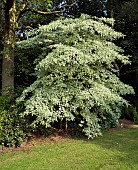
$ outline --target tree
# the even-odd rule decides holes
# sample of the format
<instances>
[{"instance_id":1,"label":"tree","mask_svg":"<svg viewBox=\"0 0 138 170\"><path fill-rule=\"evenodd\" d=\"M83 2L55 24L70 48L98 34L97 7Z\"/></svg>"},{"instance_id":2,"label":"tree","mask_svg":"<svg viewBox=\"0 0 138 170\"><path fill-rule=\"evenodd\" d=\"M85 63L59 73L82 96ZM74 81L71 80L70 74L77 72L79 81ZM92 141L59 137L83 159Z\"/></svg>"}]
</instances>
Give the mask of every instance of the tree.
<instances>
[{"instance_id":1,"label":"tree","mask_svg":"<svg viewBox=\"0 0 138 170\"><path fill-rule=\"evenodd\" d=\"M3 31L2 32L3 28L3 26L2 22L3 24L2 19L2 9L0 7L0 63L2 63L2 55L1 54L2 50L2 46L4 45L2 45ZM1 66L0 68L0 90L1 88Z\"/></svg>"},{"instance_id":2,"label":"tree","mask_svg":"<svg viewBox=\"0 0 138 170\"><path fill-rule=\"evenodd\" d=\"M129 61L128 57L123 55L123 50L112 42L114 40L124 36L120 33L116 32L112 29L113 19L109 19L92 17L83 14L80 18L58 20L47 25L40 27L38 31L40 33L35 37L18 43L18 48L23 48L27 49L31 47L33 49L41 44L42 51L39 55L40 60L37 64L35 73L37 77L37 79L31 86L24 90L18 101L23 103L25 109L22 115L23 116L31 118L31 127L35 129L41 126L48 128L55 122L61 121L65 120L67 129L67 122L78 122L78 126L82 127L84 133L90 138L96 137L101 134L101 128L107 128L116 126L118 124L118 120L121 114L122 108L124 105L128 105L128 103L122 96L133 93L133 89L129 86L121 82L117 76L118 71L114 65L115 60L119 61L125 64L130 62Z\"/></svg>"},{"instance_id":3,"label":"tree","mask_svg":"<svg viewBox=\"0 0 138 170\"><path fill-rule=\"evenodd\" d=\"M39 8L43 6L47 7L44 9L47 9L49 3L50 5L51 1L52 0L41 0L37 1L31 0L22 0L24 1L16 0L1 0L1 10L3 5L4 11L4 36L3 34L4 40L3 61L2 64L2 91L4 95L9 95L12 88L13 90L14 88L14 56L15 38L15 32L17 28L19 18L26 12L30 11L31 12L44 15L54 14L58 13L56 11L54 12L45 12L38 10L41 9Z\"/></svg>"},{"instance_id":4,"label":"tree","mask_svg":"<svg viewBox=\"0 0 138 170\"><path fill-rule=\"evenodd\" d=\"M66 8L68 9L64 11L63 15L69 17L67 16L72 15L79 18L80 14L86 14L99 17L106 17L107 15L107 11L106 6L107 0L78 0L74 3L75 5L71 8ZM61 7L63 6L59 4L64 4L65 2L69 2L67 1L61 0L63 1L57 1L59 2L55 3L55 7L57 7L57 8L61 6ZM75 2L72 0L72 1L70 0L70 3Z\"/></svg>"},{"instance_id":5,"label":"tree","mask_svg":"<svg viewBox=\"0 0 138 170\"><path fill-rule=\"evenodd\" d=\"M138 69L138 22L137 24L138 16L138 1L136 0L127 1L129 0L123 0L125 1L119 3L121 4L120 7L118 9L114 9L116 15L115 16L116 21L115 25L115 29L122 32L126 35L125 38L119 41L118 42L119 45L124 49L126 54L131 55L131 58L132 64L127 66L123 66L121 70L121 78L124 82L129 84L132 85L135 90L135 96L131 97L129 97L130 100L137 109L138 110ZM132 116L133 118L133 113L130 113Z\"/></svg>"}]
</instances>

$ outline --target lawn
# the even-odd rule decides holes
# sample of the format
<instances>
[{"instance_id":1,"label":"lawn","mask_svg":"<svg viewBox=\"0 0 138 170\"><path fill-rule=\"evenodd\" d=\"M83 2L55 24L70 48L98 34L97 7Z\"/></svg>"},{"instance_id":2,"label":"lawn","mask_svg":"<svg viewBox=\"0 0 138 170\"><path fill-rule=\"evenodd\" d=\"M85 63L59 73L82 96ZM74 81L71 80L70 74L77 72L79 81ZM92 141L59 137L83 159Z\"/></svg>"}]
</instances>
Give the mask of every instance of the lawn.
<instances>
[{"instance_id":1,"label":"lawn","mask_svg":"<svg viewBox=\"0 0 138 170\"><path fill-rule=\"evenodd\" d=\"M103 136L97 138L93 140L89 140L78 138L68 138L62 141L54 143L50 143L44 142L41 144L35 144L33 148L25 151L11 151L4 153L0 153L0 170L138 170L138 128L136 129L128 129L112 130L104 132Z\"/></svg>"}]
</instances>

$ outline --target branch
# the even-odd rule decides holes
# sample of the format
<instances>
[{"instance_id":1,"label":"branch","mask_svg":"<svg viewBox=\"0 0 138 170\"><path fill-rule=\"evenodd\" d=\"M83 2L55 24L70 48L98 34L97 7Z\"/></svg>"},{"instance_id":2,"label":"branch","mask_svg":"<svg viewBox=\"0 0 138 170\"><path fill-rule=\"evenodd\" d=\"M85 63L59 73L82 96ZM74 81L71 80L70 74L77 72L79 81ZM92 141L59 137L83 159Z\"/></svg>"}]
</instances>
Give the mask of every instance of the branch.
<instances>
[{"instance_id":1,"label":"branch","mask_svg":"<svg viewBox=\"0 0 138 170\"><path fill-rule=\"evenodd\" d=\"M77 4L75 3L77 2L73 3L70 5L66 5L68 4L63 5L62 8L68 7L72 7Z\"/></svg>"},{"instance_id":2,"label":"branch","mask_svg":"<svg viewBox=\"0 0 138 170\"><path fill-rule=\"evenodd\" d=\"M115 67L118 71L117 76L120 77L120 69L117 63L116 62L115 60L114 65Z\"/></svg>"},{"instance_id":3,"label":"branch","mask_svg":"<svg viewBox=\"0 0 138 170\"><path fill-rule=\"evenodd\" d=\"M36 14L45 15L58 14L56 13L65 12L63 11L58 11L48 12L38 11L33 9L27 8L29 9L26 9L20 12L20 13L17 20L18 21L21 16L25 13L27 12L31 12Z\"/></svg>"},{"instance_id":4,"label":"branch","mask_svg":"<svg viewBox=\"0 0 138 170\"><path fill-rule=\"evenodd\" d=\"M17 21L18 21L21 16L25 13L27 12L31 12L36 14L45 15L49 15L54 14L58 16L59 16L58 13L61 13L65 11L66 9L64 8L68 7L72 7L77 3L74 3L70 5L65 4L67 5L64 5L61 9L63 10L55 11L50 12L52 11L48 12L49 11L46 12L33 9L29 8L27 9L21 10L18 16Z\"/></svg>"},{"instance_id":5,"label":"branch","mask_svg":"<svg viewBox=\"0 0 138 170\"><path fill-rule=\"evenodd\" d=\"M18 27L17 26L16 31L25 29L27 30L31 30L35 29L29 26L21 26L23 27Z\"/></svg>"},{"instance_id":6,"label":"branch","mask_svg":"<svg viewBox=\"0 0 138 170\"><path fill-rule=\"evenodd\" d=\"M20 14L25 8L29 1L30 0L24 0L20 5L17 13L16 14L16 22L19 20Z\"/></svg>"}]
</instances>

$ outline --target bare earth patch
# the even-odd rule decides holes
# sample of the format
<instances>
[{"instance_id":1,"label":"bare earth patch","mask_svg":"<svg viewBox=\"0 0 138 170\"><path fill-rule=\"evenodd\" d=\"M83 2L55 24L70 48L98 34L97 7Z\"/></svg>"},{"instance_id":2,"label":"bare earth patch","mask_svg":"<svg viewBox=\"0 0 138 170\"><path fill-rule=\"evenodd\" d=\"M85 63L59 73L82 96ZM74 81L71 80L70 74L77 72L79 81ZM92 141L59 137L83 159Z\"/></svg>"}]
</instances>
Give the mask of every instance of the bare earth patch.
<instances>
[{"instance_id":1,"label":"bare earth patch","mask_svg":"<svg viewBox=\"0 0 138 170\"><path fill-rule=\"evenodd\" d=\"M120 119L119 124L120 122L120 127L123 128L138 128L138 124L136 124L133 122L129 120L125 119Z\"/></svg>"},{"instance_id":2,"label":"bare earth patch","mask_svg":"<svg viewBox=\"0 0 138 170\"><path fill-rule=\"evenodd\" d=\"M53 134L46 137L35 134L32 135L29 140L25 141L24 143L19 146L21 147L2 147L2 149L0 149L0 153L4 153L10 151L14 152L17 151L25 151L29 150L36 145L41 144L50 144L63 142L69 140L70 137L64 132L60 131L58 131Z\"/></svg>"}]
</instances>

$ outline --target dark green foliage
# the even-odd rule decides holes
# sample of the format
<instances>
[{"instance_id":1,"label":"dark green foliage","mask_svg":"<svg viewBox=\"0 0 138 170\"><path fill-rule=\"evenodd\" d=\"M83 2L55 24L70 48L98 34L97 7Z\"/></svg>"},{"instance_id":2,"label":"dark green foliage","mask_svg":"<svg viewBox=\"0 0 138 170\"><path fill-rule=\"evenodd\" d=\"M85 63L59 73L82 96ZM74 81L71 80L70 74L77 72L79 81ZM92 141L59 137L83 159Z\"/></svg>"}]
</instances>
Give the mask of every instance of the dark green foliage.
<instances>
[{"instance_id":1,"label":"dark green foliage","mask_svg":"<svg viewBox=\"0 0 138 170\"><path fill-rule=\"evenodd\" d=\"M33 83L36 79L36 77L34 73L34 69L36 65L37 62L42 59L42 56L39 56L43 51L44 50L46 51L44 52L48 54L49 50L51 51L51 49L46 48L48 49L43 49L44 46L48 46L51 45L51 42L42 42L38 44L37 40L36 42L35 40L32 45L30 45L26 44L26 41L22 41L21 43L25 45L22 46L18 45L15 46L14 56L15 54L15 85L16 91L21 91L26 87ZM32 31L31 31L28 33L32 35ZM36 30L35 28L34 32ZM35 64L34 62L35 60Z\"/></svg>"},{"instance_id":2,"label":"dark green foliage","mask_svg":"<svg viewBox=\"0 0 138 170\"><path fill-rule=\"evenodd\" d=\"M16 107L11 100L10 98L10 101L7 97L1 96L0 97L0 145L8 147L13 146L18 146L26 139L29 134L27 131L27 121L25 119L21 118L18 112Z\"/></svg>"},{"instance_id":3,"label":"dark green foliage","mask_svg":"<svg viewBox=\"0 0 138 170\"><path fill-rule=\"evenodd\" d=\"M127 107L122 110L122 114L121 118L127 118L129 120L133 121L135 121L133 122L138 124L138 114L137 109L133 106L131 105Z\"/></svg>"},{"instance_id":4,"label":"dark green foliage","mask_svg":"<svg viewBox=\"0 0 138 170\"><path fill-rule=\"evenodd\" d=\"M130 106L123 108L121 118L125 118L129 120L134 121L134 116L136 112L136 108L134 106L130 105Z\"/></svg>"},{"instance_id":5,"label":"dark green foliage","mask_svg":"<svg viewBox=\"0 0 138 170\"><path fill-rule=\"evenodd\" d=\"M133 115L134 113L134 121L137 125L138 123L138 113L135 108Z\"/></svg>"},{"instance_id":6,"label":"dark green foliage","mask_svg":"<svg viewBox=\"0 0 138 170\"><path fill-rule=\"evenodd\" d=\"M116 42L125 50L126 55L131 55L130 61L131 59L132 63L131 65L123 66L120 67L121 73L121 77L120 77L122 81L133 86L133 87L135 91L135 96L127 96L128 100L130 100L136 108L138 112L138 1L136 0L125 0L123 1L118 2L120 4L119 8L115 9L114 8L116 22L115 27L117 30L122 32L126 35L125 38L120 41ZM118 3L117 2L113 2L116 3Z\"/></svg>"}]
</instances>

